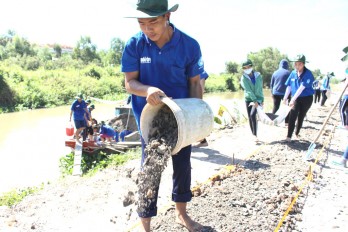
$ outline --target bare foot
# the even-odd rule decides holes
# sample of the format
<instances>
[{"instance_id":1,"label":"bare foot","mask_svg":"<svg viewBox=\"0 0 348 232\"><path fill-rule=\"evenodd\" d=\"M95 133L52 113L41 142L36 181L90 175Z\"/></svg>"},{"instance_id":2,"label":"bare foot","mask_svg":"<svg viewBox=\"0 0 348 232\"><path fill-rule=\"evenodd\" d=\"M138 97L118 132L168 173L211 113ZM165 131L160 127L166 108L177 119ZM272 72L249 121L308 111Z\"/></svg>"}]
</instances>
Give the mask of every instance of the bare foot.
<instances>
[{"instance_id":1,"label":"bare foot","mask_svg":"<svg viewBox=\"0 0 348 232\"><path fill-rule=\"evenodd\" d=\"M203 228L203 226L197 222L193 221L187 214L185 215L178 215L176 221L178 223L185 227L188 231L193 232L198 232L202 230Z\"/></svg>"}]
</instances>

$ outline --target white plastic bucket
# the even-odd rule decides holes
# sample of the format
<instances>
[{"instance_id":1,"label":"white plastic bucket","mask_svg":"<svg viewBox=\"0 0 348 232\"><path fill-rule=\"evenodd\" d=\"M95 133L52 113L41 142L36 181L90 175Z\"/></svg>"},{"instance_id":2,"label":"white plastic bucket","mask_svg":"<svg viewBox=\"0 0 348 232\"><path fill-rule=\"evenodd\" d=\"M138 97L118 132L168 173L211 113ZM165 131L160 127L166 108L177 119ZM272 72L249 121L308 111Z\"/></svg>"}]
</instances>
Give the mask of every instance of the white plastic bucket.
<instances>
[{"instance_id":1,"label":"white plastic bucket","mask_svg":"<svg viewBox=\"0 0 348 232\"><path fill-rule=\"evenodd\" d=\"M151 128L153 119L161 108L166 105L170 108L174 115L177 123L178 129L178 135L177 142L175 146L172 150L172 155L177 154L182 148L205 138L212 132L214 123L213 119L214 117L213 113L209 105L204 101L200 99L196 98L174 99L167 98L163 98L161 104L155 106L148 104L146 104L142 112L140 120L140 127L144 141L147 144L149 140L148 136Z\"/></svg>"}]
</instances>

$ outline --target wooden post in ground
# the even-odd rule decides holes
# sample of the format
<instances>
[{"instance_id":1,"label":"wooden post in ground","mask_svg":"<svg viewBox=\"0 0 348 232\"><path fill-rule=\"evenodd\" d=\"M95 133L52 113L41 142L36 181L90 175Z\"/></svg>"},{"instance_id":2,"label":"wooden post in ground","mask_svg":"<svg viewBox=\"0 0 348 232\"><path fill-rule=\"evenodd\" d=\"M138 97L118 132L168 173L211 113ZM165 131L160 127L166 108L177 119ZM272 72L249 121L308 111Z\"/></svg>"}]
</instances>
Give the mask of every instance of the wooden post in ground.
<instances>
[{"instance_id":1,"label":"wooden post in ground","mask_svg":"<svg viewBox=\"0 0 348 232\"><path fill-rule=\"evenodd\" d=\"M82 145L81 143L77 141L75 145L74 156L74 157L73 174L72 172L73 176L81 176L82 174L81 168L82 152Z\"/></svg>"}]
</instances>

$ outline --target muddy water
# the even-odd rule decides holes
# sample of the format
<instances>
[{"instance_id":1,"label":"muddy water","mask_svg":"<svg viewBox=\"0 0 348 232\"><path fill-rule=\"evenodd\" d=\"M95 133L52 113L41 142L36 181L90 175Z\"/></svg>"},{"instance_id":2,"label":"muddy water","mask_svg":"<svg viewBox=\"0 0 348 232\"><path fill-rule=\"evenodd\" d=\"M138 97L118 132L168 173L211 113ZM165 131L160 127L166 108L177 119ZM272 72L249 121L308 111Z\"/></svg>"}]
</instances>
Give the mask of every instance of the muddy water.
<instances>
[{"instance_id":1,"label":"muddy water","mask_svg":"<svg viewBox=\"0 0 348 232\"><path fill-rule=\"evenodd\" d=\"M148 206L157 198L161 175L167 165L168 160L171 156L171 150L175 145L177 141L178 131L177 123L173 113L168 106L164 105L153 119L151 130L149 134L149 144L145 147L146 158L143 165L142 171L139 172L138 179L138 196L137 213L143 213Z\"/></svg>"},{"instance_id":2,"label":"muddy water","mask_svg":"<svg viewBox=\"0 0 348 232\"><path fill-rule=\"evenodd\" d=\"M59 158L69 153L72 149L65 147L64 142L66 138L65 128L69 118L70 110L70 106L64 106L51 109L43 109L20 112L4 114L0 114L0 193L7 191L13 188L21 188L31 186L36 186L44 182L55 179L59 177ZM96 109L93 113L93 117L100 119L110 119L114 114L114 105L102 105L96 104Z\"/></svg>"},{"instance_id":3,"label":"muddy water","mask_svg":"<svg viewBox=\"0 0 348 232\"><path fill-rule=\"evenodd\" d=\"M51 109L44 109L4 114L0 114L0 193L15 188L21 187L34 186L39 184L59 177L59 171L58 162L60 157L71 151L64 146L65 134L65 128L69 118L70 106L63 106ZM213 110L216 113L220 103L224 104L228 107L232 99L237 100L243 97L243 92L227 93L205 94L204 98L209 104ZM114 116L114 105L93 103L97 106L92 115L99 120L107 120ZM265 96L268 96L268 102L270 102L269 91L265 91ZM246 107L241 103L243 109Z\"/></svg>"}]
</instances>

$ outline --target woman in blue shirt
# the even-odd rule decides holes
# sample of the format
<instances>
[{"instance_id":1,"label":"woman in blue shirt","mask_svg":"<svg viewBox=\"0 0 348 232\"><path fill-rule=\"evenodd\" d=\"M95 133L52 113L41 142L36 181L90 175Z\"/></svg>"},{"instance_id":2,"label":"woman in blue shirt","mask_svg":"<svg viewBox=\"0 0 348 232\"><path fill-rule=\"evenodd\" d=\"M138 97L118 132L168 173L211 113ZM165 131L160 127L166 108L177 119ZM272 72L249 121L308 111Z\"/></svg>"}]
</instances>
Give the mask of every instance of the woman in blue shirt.
<instances>
[{"instance_id":1,"label":"woman in blue shirt","mask_svg":"<svg viewBox=\"0 0 348 232\"><path fill-rule=\"evenodd\" d=\"M313 102L313 98L314 90L312 86L313 85L314 77L311 71L305 67L306 59L304 55L300 53L293 62L295 62L294 66L295 68L290 74L285 84L287 86L285 95L283 100L284 104L287 104L287 98L291 92L291 100L288 106L292 107L289 117L288 131L286 141L290 141L295 128L296 123L296 129L295 133L296 137L299 137L299 132L302 127L303 121L307 113Z\"/></svg>"}]
</instances>

